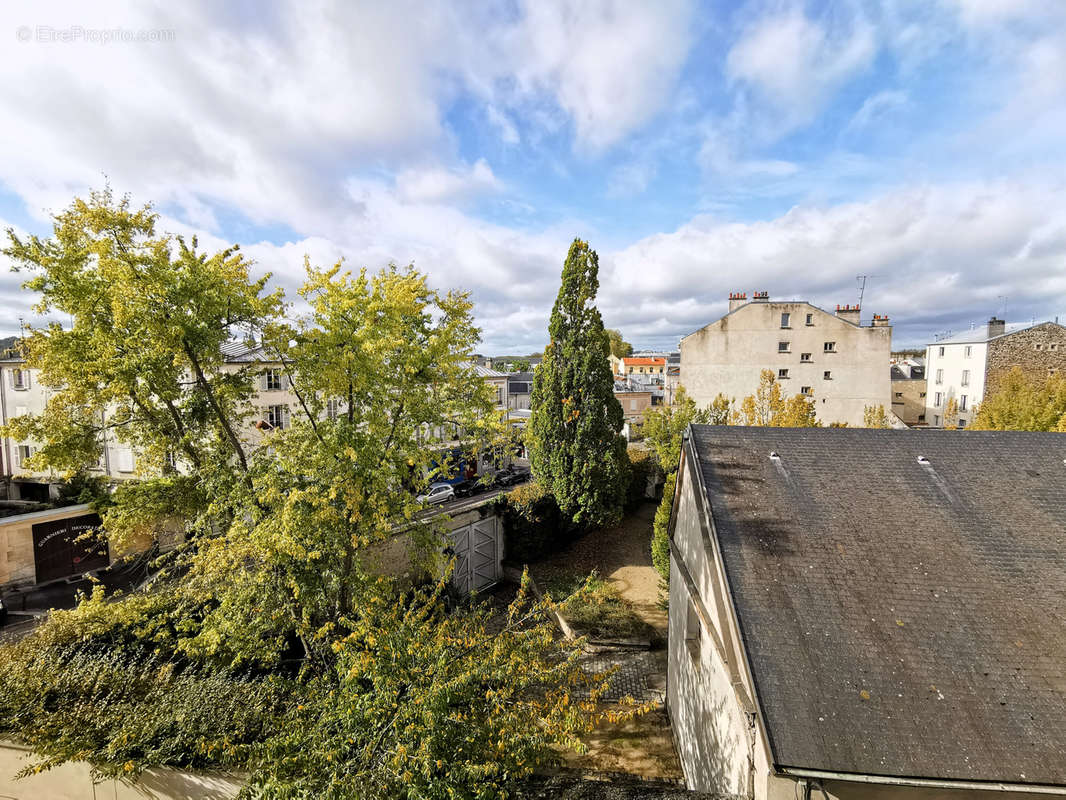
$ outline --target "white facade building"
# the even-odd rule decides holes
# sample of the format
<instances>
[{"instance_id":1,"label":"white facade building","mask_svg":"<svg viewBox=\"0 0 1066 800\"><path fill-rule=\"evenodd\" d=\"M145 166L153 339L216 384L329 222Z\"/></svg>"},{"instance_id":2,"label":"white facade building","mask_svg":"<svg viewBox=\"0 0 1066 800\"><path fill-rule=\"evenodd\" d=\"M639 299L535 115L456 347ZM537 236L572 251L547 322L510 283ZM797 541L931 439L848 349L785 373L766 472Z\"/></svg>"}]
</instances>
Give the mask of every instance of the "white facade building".
<instances>
[{"instance_id":1,"label":"white facade building","mask_svg":"<svg viewBox=\"0 0 1066 800\"><path fill-rule=\"evenodd\" d=\"M1066 370L1066 328L1054 322L1007 323L994 317L985 325L932 343L927 347L926 366L927 382L925 420L931 428L957 424L961 429L972 423L977 407L989 390L993 380L1015 368L1021 369L1028 378L1039 381L1061 370ZM956 413L949 419L948 410L953 400Z\"/></svg>"}]
</instances>

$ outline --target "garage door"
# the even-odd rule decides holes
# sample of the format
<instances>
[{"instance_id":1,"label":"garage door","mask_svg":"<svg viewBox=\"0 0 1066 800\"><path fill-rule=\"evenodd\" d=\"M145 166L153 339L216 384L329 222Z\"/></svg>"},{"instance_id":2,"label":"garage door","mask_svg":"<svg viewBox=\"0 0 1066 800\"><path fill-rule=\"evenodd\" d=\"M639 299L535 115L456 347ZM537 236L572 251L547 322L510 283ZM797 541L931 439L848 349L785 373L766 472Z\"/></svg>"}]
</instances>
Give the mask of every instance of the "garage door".
<instances>
[{"instance_id":1,"label":"garage door","mask_svg":"<svg viewBox=\"0 0 1066 800\"><path fill-rule=\"evenodd\" d=\"M80 574L110 565L107 542L95 539L81 539L83 535L99 529L101 520L95 513L70 518L34 524L32 528L36 577L38 583Z\"/></svg>"},{"instance_id":2,"label":"garage door","mask_svg":"<svg viewBox=\"0 0 1066 800\"><path fill-rule=\"evenodd\" d=\"M460 528L451 533L452 547L455 553L456 562L452 580L458 590L465 593L484 590L498 581L500 576L501 549L500 542L502 529L498 517L490 517Z\"/></svg>"}]
</instances>

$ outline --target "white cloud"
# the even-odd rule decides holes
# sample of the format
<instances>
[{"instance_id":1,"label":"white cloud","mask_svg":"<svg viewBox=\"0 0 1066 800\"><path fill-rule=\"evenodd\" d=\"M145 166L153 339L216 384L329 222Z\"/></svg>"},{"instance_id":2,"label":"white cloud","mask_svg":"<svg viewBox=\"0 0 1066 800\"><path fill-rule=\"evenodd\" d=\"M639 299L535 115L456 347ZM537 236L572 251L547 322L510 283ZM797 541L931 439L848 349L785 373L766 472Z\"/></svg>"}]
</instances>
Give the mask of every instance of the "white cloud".
<instances>
[{"instance_id":1,"label":"white cloud","mask_svg":"<svg viewBox=\"0 0 1066 800\"><path fill-rule=\"evenodd\" d=\"M868 97L846 126L846 130L852 131L864 128L892 111L906 107L909 101L906 93L898 90L884 90Z\"/></svg>"},{"instance_id":2,"label":"white cloud","mask_svg":"<svg viewBox=\"0 0 1066 800\"><path fill-rule=\"evenodd\" d=\"M501 191L502 185L484 159L480 159L469 169L446 169L438 167L423 170L411 169L405 170L396 177L396 184L399 196L405 202L413 202L440 203L453 200L457 200L480 194Z\"/></svg>"},{"instance_id":3,"label":"white cloud","mask_svg":"<svg viewBox=\"0 0 1066 800\"><path fill-rule=\"evenodd\" d=\"M650 161L635 161L620 166L614 169L608 178L607 193L608 197L630 197L643 194L656 175L657 171L656 165Z\"/></svg>"},{"instance_id":4,"label":"white cloud","mask_svg":"<svg viewBox=\"0 0 1066 800\"><path fill-rule=\"evenodd\" d=\"M514 70L520 91L537 93L545 91L553 95L574 122L578 142L594 151L603 150L651 119L654 114L668 104L676 80L692 43L691 22L693 11L689 0L667 0L655 3L630 3L619 0L560 0L556 2L529 0L523 3L523 20L513 31L506 50L522 57Z\"/></svg>"},{"instance_id":5,"label":"white cloud","mask_svg":"<svg viewBox=\"0 0 1066 800\"><path fill-rule=\"evenodd\" d=\"M816 115L831 92L869 66L878 48L873 30L862 18L857 17L842 25L833 26L810 19L799 10L792 11L760 18L744 31L727 56L727 72L732 79L749 85L787 117L778 123L782 130L807 122Z\"/></svg>"},{"instance_id":6,"label":"white cloud","mask_svg":"<svg viewBox=\"0 0 1066 800\"><path fill-rule=\"evenodd\" d=\"M1066 310L1066 211L1057 200L1063 187L1003 182L933 186L901 190L866 201L823 208L797 207L781 217L764 222L728 223L701 216L670 234L655 234L603 259L601 307L633 339L670 346L677 338L723 315L729 291L769 290L772 297L806 299L826 307L857 300L856 275L871 275L866 294L868 311L889 314L896 324L895 341L920 341L944 326L980 318L997 311L997 295L1009 294L1012 319L1045 318Z\"/></svg>"}]
</instances>

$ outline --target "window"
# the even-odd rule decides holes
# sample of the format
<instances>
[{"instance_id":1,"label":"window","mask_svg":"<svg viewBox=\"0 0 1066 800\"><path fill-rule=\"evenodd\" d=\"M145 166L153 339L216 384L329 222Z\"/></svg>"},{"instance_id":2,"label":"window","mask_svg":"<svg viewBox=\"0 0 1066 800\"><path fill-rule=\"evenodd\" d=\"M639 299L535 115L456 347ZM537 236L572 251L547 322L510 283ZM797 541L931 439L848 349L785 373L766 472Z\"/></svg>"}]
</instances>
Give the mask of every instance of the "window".
<instances>
[{"instance_id":1,"label":"window","mask_svg":"<svg viewBox=\"0 0 1066 800\"><path fill-rule=\"evenodd\" d=\"M938 386L943 383L943 369L939 369L936 372L935 382Z\"/></svg>"},{"instance_id":2,"label":"window","mask_svg":"<svg viewBox=\"0 0 1066 800\"><path fill-rule=\"evenodd\" d=\"M812 358L812 353L801 353L801 362L807 363L811 362Z\"/></svg>"},{"instance_id":3,"label":"window","mask_svg":"<svg viewBox=\"0 0 1066 800\"><path fill-rule=\"evenodd\" d=\"M963 411L967 410L967 395L963 394L964 395L960 395L958 410Z\"/></svg>"},{"instance_id":4,"label":"window","mask_svg":"<svg viewBox=\"0 0 1066 800\"><path fill-rule=\"evenodd\" d=\"M1058 345L1056 344L1058 343L1051 343L1053 344L1049 344L1049 348L1048 349L1053 351L1057 350Z\"/></svg>"},{"instance_id":5,"label":"window","mask_svg":"<svg viewBox=\"0 0 1066 800\"><path fill-rule=\"evenodd\" d=\"M961 385L964 386L968 386L970 377L970 370L962 370Z\"/></svg>"},{"instance_id":6,"label":"window","mask_svg":"<svg viewBox=\"0 0 1066 800\"><path fill-rule=\"evenodd\" d=\"M801 389L801 394L806 396L810 396L814 393L811 386L802 386Z\"/></svg>"},{"instance_id":7,"label":"window","mask_svg":"<svg viewBox=\"0 0 1066 800\"><path fill-rule=\"evenodd\" d=\"M264 390L280 390L282 387L282 378L281 371L277 369L271 368L264 371L263 386Z\"/></svg>"},{"instance_id":8,"label":"window","mask_svg":"<svg viewBox=\"0 0 1066 800\"><path fill-rule=\"evenodd\" d=\"M116 450L117 469L121 472L134 472L134 458L132 450L127 447L121 447Z\"/></svg>"},{"instance_id":9,"label":"window","mask_svg":"<svg viewBox=\"0 0 1066 800\"><path fill-rule=\"evenodd\" d=\"M961 418L959 418L958 423L958 427L963 429L966 425L966 420Z\"/></svg>"},{"instance_id":10,"label":"window","mask_svg":"<svg viewBox=\"0 0 1066 800\"><path fill-rule=\"evenodd\" d=\"M636 411L638 407L638 400L631 398L629 401L629 407L630 411Z\"/></svg>"},{"instance_id":11,"label":"window","mask_svg":"<svg viewBox=\"0 0 1066 800\"><path fill-rule=\"evenodd\" d=\"M940 407L942 402L942 392L936 392L934 396L934 407Z\"/></svg>"},{"instance_id":12,"label":"window","mask_svg":"<svg viewBox=\"0 0 1066 800\"><path fill-rule=\"evenodd\" d=\"M28 370L22 369L12 369L12 385L14 389L23 390L28 389L30 384L30 374Z\"/></svg>"},{"instance_id":13,"label":"window","mask_svg":"<svg viewBox=\"0 0 1066 800\"><path fill-rule=\"evenodd\" d=\"M938 355L940 356L944 356L945 354L945 347L941 345L938 349Z\"/></svg>"},{"instance_id":14,"label":"window","mask_svg":"<svg viewBox=\"0 0 1066 800\"><path fill-rule=\"evenodd\" d=\"M903 397L903 393L901 392L895 392L894 395L895 398L901 398Z\"/></svg>"},{"instance_id":15,"label":"window","mask_svg":"<svg viewBox=\"0 0 1066 800\"><path fill-rule=\"evenodd\" d=\"M339 416L341 404L339 398L331 398L327 400L325 411L327 418L334 421Z\"/></svg>"},{"instance_id":16,"label":"window","mask_svg":"<svg viewBox=\"0 0 1066 800\"><path fill-rule=\"evenodd\" d=\"M786 367L778 370L778 379L788 379L789 375L789 371Z\"/></svg>"},{"instance_id":17,"label":"window","mask_svg":"<svg viewBox=\"0 0 1066 800\"><path fill-rule=\"evenodd\" d=\"M790 347L790 343L787 341L779 341L778 349L780 353L785 353L789 352Z\"/></svg>"},{"instance_id":18,"label":"window","mask_svg":"<svg viewBox=\"0 0 1066 800\"><path fill-rule=\"evenodd\" d=\"M922 423L923 421L924 423L926 418L924 413L918 415L918 422Z\"/></svg>"},{"instance_id":19,"label":"window","mask_svg":"<svg viewBox=\"0 0 1066 800\"><path fill-rule=\"evenodd\" d=\"M832 380L831 371L824 371L823 375L823 379L826 380Z\"/></svg>"},{"instance_id":20,"label":"window","mask_svg":"<svg viewBox=\"0 0 1066 800\"><path fill-rule=\"evenodd\" d=\"M835 342L824 342L824 352L828 353L835 352L836 350Z\"/></svg>"},{"instance_id":21,"label":"window","mask_svg":"<svg viewBox=\"0 0 1066 800\"><path fill-rule=\"evenodd\" d=\"M964 347L964 357L968 358L971 357L972 353L972 347L968 345Z\"/></svg>"},{"instance_id":22,"label":"window","mask_svg":"<svg viewBox=\"0 0 1066 800\"><path fill-rule=\"evenodd\" d=\"M18 465L19 467L23 467L27 459L29 459L33 452L33 448L28 445L20 445L17 447Z\"/></svg>"},{"instance_id":23,"label":"window","mask_svg":"<svg viewBox=\"0 0 1066 800\"><path fill-rule=\"evenodd\" d=\"M790 328L790 313L781 313L781 328Z\"/></svg>"},{"instance_id":24,"label":"window","mask_svg":"<svg viewBox=\"0 0 1066 800\"><path fill-rule=\"evenodd\" d=\"M926 398L927 394L926 392L920 392L920 398Z\"/></svg>"},{"instance_id":25,"label":"window","mask_svg":"<svg viewBox=\"0 0 1066 800\"><path fill-rule=\"evenodd\" d=\"M691 658L698 665L700 661L702 637L702 632L699 618L692 600L690 598L688 605L686 617L685 634L685 643Z\"/></svg>"},{"instance_id":26,"label":"window","mask_svg":"<svg viewBox=\"0 0 1066 800\"><path fill-rule=\"evenodd\" d=\"M272 428L278 428L283 429L288 427L288 408L284 405L272 405L267 408L267 421Z\"/></svg>"},{"instance_id":27,"label":"window","mask_svg":"<svg viewBox=\"0 0 1066 800\"><path fill-rule=\"evenodd\" d=\"M1038 351L1042 349L1042 344L1038 344L1040 343L1034 345L1036 351L1037 349Z\"/></svg>"},{"instance_id":28,"label":"window","mask_svg":"<svg viewBox=\"0 0 1066 800\"><path fill-rule=\"evenodd\" d=\"M806 314L806 325L810 325L809 326L814 324L813 319L813 313L810 313Z\"/></svg>"}]
</instances>

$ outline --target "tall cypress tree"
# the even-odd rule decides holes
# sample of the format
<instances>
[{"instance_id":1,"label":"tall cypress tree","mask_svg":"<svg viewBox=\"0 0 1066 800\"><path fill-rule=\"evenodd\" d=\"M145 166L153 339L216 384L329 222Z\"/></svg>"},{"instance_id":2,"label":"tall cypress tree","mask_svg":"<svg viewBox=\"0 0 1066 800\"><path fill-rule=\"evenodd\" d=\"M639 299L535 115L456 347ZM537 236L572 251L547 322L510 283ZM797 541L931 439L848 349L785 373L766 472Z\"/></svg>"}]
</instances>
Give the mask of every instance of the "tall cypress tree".
<instances>
[{"instance_id":1,"label":"tall cypress tree","mask_svg":"<svg viewBox=\"0 0 1066 800\"><path fill-rule=\"evenodd\" d=\"M620 434L624 420L622 407L614 395L613 377L608 360L610 347L600 314L594 303L598 287L598 256L586 243L576 238L571 246L562 273L562 282L549 322L550 343L534 376L531 404L531 466L538 481L554 495L564 515L576 525L585 526L608 524L620 516L629 469L625 440Z\"/></svg>"}]
</instances>

